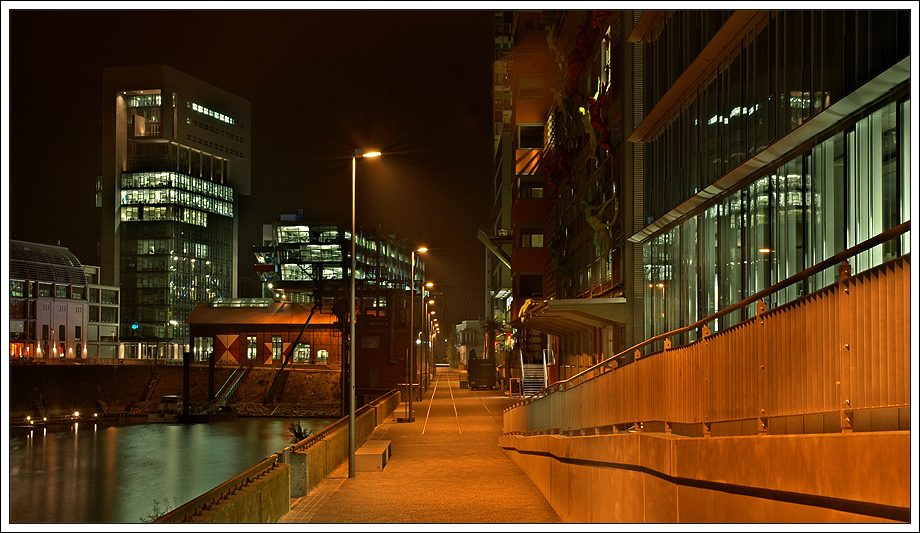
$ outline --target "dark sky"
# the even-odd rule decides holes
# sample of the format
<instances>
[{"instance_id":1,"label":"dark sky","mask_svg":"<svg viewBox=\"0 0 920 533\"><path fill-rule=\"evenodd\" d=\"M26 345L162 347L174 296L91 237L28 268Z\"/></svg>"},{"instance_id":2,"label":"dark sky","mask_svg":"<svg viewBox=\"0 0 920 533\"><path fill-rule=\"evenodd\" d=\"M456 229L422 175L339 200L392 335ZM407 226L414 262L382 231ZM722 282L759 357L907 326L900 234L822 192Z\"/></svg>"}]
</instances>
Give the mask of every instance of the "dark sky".
<instances>
[{"instance_id":1,"label":"dark sky","mask_svg":"<svg viewBox=\"0 0 920 533\"><path fill-rule=\"evenodd\" d=\"M103 67L163 63L252 102L252 194L240 201L241 276L252 275L250 246L260 243L262 226L303 208L305 219L350 221L351 156L356 148L373 147L385 152L385 157L358 162L357 222L377 226L432 249L425 258L430 278L448 285L483 288L484 248L476 238L477 228L489 226L492 166L491 81L493 12L485 9L443 10L173 10L17 10L15 1L9 14L4 75L10 112L4 114L4 174L9 239L65 245L86 264L98 264L95 247L98 218L93 199L95 178L100 174L101 89Z\"/></svg>"}]
</instances>

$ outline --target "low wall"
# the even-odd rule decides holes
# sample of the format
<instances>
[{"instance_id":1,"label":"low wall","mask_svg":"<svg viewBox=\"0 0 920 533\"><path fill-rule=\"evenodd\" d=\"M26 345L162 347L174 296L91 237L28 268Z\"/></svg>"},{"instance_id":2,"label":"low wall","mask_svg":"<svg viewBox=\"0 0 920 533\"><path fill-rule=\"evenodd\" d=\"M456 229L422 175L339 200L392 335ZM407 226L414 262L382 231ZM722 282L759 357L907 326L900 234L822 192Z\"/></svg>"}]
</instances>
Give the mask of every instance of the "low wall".
<instances>
[{"instance_id":1,"label":"low wall","mask_svg":"<svg viewBox=\"0 0 920 533\"><path fill-rule=\"evenodd\" d=\"M272 455L245 472L157 519L155 523L277 523L290 511L290 499L303 496L321 483L332 471L349 458L348 418L346 417L292 446ZM387 419L401 402L399 391L393 391L355 411L355 446L360 448L378 424Z\"/></svg>"},{"instance_id":2,"label":"low wall","mask_svg":"<svg viewBox=\"0 0 920 533\"><path fill-rule=\"evenodd\" d=\"M290 511L290 466L279 461L276 453L255 466L202 495L154 520L155 523L276 523Z\"/></svg>"},{"instance_id":3,"label":"low wall","mask_svg":"<svg viewBox=\"0 0 920 533\"><path fill-rule=\"evenodd\" d=\"M286 496L289 491L290 481L290 466L280 462L270 473L266 473L264 477L253 482L241 490L227 496L217 504L188 519L188 523L278 523L290 510L290 501Z\"/></svg>"},{"instance_id":4,"label":"low wall","mask_svg":"<svg viewBox=\"0 0 920 533\"><path fill-rule=\"evenodd\" d=\"M291 465L291 483L290 498L296 498L305 496L323 481L344 461L349 460L349 447L348 416L325 428L320 432L290 448L286 449L283 455L285 461ZM397 391L393 391L356 411L354 425L355 445L358 449L367 439L378 425L387 419L401 403L401 394Z\"/></svg>"},{"instance_id":5,"label":"low wall","mask_svg":"<svg viewBox=\"0 0 920 533\"><path fill-rule=\"evenodd\" d=\"M911 453L909 431L886 432L715 437L687 437L661 433L625 433L585 436L542 435L506 435L499 438L500 444L535 483L565 523L813 523L900 522L910 520Z\"/></svg>"}]
</instances>

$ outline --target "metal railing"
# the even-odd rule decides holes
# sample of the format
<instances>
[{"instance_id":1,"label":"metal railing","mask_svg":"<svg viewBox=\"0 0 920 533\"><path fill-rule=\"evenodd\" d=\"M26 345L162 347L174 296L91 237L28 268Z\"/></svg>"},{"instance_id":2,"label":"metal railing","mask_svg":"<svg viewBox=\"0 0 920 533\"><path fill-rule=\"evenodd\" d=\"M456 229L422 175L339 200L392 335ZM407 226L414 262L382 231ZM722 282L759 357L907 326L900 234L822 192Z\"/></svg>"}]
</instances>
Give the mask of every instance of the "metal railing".
<instances>
[{"instance_id":1,"label":"metal railing","mask_svg":"<svg viewBox=\"0 0 920 533\"><path fill-rule=\"evenodd\" d=\"M535 395L516 402L505 409L506 432L522 432L627 426L641 427L643 421L658 421L664 424L703 424L707 429L718 422L762 423L771 417L811 414L825 417L824 423L844 431L852 427L855 410L909 406L910 377L909 338L909 254L851 277L845 260L907 232L911 224L906 222L690 325L647 339L563 381L556 382ZM836 265L844 268L838 282L768 312L761 301L769 295ZM706 324L758 301L758 315L710 336ZM670 348L668 338L702 327L702 338L682 347ZM665 339L665 350L640 357L639 348ZM630 364L621 364L630 352L638 357ZM541 401L539 412L527 407ZM577 398L565 399L578 388ZM594 378L613 372L602 381ZM765 431L763 427L754 427L754 433Z\"/></svg>"},{"instance_id":2,"label":"metal railing","mask_svg":"<svg viewBox=\"0 0 920 533\"><path fill-rule=\"evenodd\" d=\"M287 448L281 453L290 452L295 452L307 450L328 436L348 425L349 417L344 417L332 423L316 433L309 435L304 439ZM370 410L374 410L379 406L384 404L389 401L396 395L400 394L398 390L393 390L388 393L359 408L355 412L356 419Z\"/></svg>"},{"instance_id":3,"label":"metal railing","mask_svg":"<svg viewBox=\"0 0 920 533\"><path fill-rule=\"evenodd\" d=\"M214 399L197 408L196 413L203 414L209 413L214 407L221 407L225 405L227 401L234 394L241 384L243 379L251 368L251 366L238 366L234 371L215 396Z\"/></svg>"}]
</instances>

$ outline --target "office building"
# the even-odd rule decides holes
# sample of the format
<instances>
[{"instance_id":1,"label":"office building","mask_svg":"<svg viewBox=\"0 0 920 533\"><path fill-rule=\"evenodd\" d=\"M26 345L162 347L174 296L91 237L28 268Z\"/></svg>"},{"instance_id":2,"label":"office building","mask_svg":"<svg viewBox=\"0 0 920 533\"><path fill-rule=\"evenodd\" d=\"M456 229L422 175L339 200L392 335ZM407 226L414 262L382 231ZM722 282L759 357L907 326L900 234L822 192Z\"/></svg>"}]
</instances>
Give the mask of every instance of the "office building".
<instances>
[{"instance_id":1,"label":"office building","mask_svg":"<svg viewBox=\"0 0 920 533\"><path fill-rule=\"evenodd\" d=\"M100 210L101 228L100 240L102 284L121 287L120 339L125 343L124 352L127 358L179 358L189 347L189 331L185 319L197 303L236 296L237 273L238 198L250 193L251 145L251 104L244 99L164 65L105 68L103 75L103 166L97 189L97 206Z\"/></svg>"},{"instance_id":2,"label":"office building","mask_svg":"<svg viewBox=\"0 0 920 533\"><path fill-rule=\"evenodd\" d=\"M642 12L629 38L644 67L632 75L643 80L642 116L627 141L643 145L644 191L643 222L628 239L643 249L646 335L653 336L693 323L910 219L910 12L893 10L695 11ZM768 309L785 304L837 281L837 266L776 292L764 301ZM909 252L910 233L859 254L851 264L853 275ZM722 330L757 314L755 304L717 320L709 329ZM690 331L673 341L683 343L699 339L700 331ZM697 34L688 34L683 28L700 28Z\"/></svg>"},{"instance_id":3,"label":"office building","mask_svg":"<svg viewBox=\"0 0 920 533\"><path fill-rule=\"evenodd\" d=\"M542 335L542 349L555 352L557 379L565 378L618 353L623 364L638 355L625 349L648 338L689 325L910 219L910 12L893 10L863 11L679 10L514 12L510 69L511 117L495 147L495 227L486 245L492 251L488 279L492 296L502 294L501 263L510 270L510 301L494 302L495 313L514 325L520 341ZM835 267L796 283L767 298L764 304L769 310L819 289L838 279ZM909 252L909 230L900 237L859 254L852 266L855 274ZM708 324L708 332L720 331L757 314L755 303ZM701 338L702 327L667 340L681 345ZM541 79L538 66L547 57L557 66ZM502 253L504 235L510 235L511 253ZM642 349L647 352L664 348L665 339ZM541 237L542 254L527 248ZM542 143L531 140L542 123ZM542 27L542 39L524 37Z\"/></svg>"}]
</instances>

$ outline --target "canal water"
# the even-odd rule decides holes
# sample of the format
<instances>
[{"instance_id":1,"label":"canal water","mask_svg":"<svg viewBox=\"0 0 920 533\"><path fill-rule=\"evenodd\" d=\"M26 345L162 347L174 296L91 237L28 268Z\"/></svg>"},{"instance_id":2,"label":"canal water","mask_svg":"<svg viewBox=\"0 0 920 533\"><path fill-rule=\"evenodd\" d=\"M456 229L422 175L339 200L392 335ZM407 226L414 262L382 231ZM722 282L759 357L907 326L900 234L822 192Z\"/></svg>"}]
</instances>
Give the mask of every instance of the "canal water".
<instances>
[{"instance_id":1,"label":"canal water","mask_svg":"<svg viewBox=\"0 0 920 533\"><path fill-rule=\"evenodd\" d=\"M193 424L126 424L84 422L31 429L11 428L9 438L9 523L141 523L191 500L255 465L270 455L291 445L290 424L295 421L315 433L338 419L332 418L241 418Z\"/></svg>"}]
</instances>

